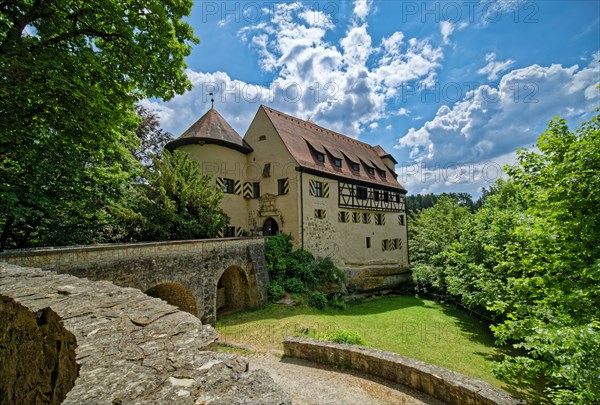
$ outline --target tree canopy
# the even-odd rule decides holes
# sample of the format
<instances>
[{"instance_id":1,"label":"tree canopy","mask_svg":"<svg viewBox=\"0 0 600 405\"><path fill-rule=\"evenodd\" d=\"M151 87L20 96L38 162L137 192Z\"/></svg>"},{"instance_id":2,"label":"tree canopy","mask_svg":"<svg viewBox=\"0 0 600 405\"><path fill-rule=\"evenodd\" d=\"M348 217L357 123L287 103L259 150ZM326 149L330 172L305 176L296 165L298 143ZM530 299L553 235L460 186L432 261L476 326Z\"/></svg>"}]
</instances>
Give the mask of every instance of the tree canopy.
<instances>
[{"instance_id":1,"label":"tree canopy","mask_svg":"<svg viewBox=\"0 0 600 405\"><path fill-rule=\"evenodd\" d=\"M419 258L431 272L417 271L418 283L491 320L493 332L500 344L510 343L522 351L522 355L508 356L494 368L498 376L512 383L534 384L542 382L549 397L555 404L587 404L600 402L600 386L597 381L600 370L600 175L600 114L574 131L570 131L564 120L555 119L537 142L538 151L519 150L519 165L508 167L508 181L495 183L479 210L459 221L458 237L449 231L447 241L434 245L443 249L433 249L430 255ZM449 206L441 204L420 212L414 222L410 245L423 242L418 237L444 223Z\"/></svg>"},{"instance_id":2,"label":"tree canopy","mask_svg":"<svg viewBox=\"0 0 600 405\"><path fill-rule=\"evenodd\" d=\"M77 226L89 220L96 221L102 207L119 196L135 171L130 150L139 148L134 132L139 122L133 104L142 97L157 97L168 99L190 87L184 71L184 59L190 52L192 43L197 41L190 26L182 20L191 11L192 1L186 0L133 2L128 0L55 1L43 0L0 1L0 166L0 204L2 232L0 242L15 246L26 246L38 243L53 243L54 236L45 241L35 240L38 229L49 221Z\"/></svg>"},{"instance_id":3,"label":"tree canopy","mask_svg":"<svg viewBox=\"0 0 600 405\"><path fill-rule=\"evenodd\" d=\"M214 237L227 225L229 218L221 210L222 191L211 183L211 177L202 173L198 162L191 159L188 154L180 151L169 152L165 151L161 158L155 157L152 169L146 168L145 182L136 185L128 197L127 202L121 209L121 216L129 240L157 240L194 239Z\"/></svg>"}]
</instances>

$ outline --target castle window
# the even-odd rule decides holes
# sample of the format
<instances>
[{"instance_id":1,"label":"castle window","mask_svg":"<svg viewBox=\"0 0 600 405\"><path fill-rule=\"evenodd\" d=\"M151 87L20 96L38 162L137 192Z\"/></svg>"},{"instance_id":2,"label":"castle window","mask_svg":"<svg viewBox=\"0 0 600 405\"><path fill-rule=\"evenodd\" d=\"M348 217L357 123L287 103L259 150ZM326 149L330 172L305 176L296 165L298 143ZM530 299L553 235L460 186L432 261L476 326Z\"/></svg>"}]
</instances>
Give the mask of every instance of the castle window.
<instances>
[{"instance_id":1,"label":"castle window","mask_svg":"<svg viewBox=\"0 0 600 405\"><path fill-rule=\"evenodd\" d=\"M225 193L234 194L235 192L235 183L233 179L222 178L222 191Z\"/></svg>"},{"instance_id":2,"label":"castle window","mask_svg":"<svg viewBox=\"0 0 600 405\"><path fill-rule=\"evenodd\" d=\"M334 165L339 168L343 167L342 166L342 160L340 159L334 158Z\"/></svg>"},{"instance_id":3,"label":"castle window","mask_svg":"<svg viewBox=\"0 0 600 405\"><path fill-rule=\"evenodd\" d=\"M338 218L339 222L343 223L347 223L349 220L349 213L345 211L340 211L338 214Z\"/></svg>"},{"instance_id":4,"label":"castle window","mask_svg":"<svg viewBox=\"0 0 600 405\"><path fill-rule=\"evenodd\" d=\"M266 136L265 135L261 135L260 137L259 135L259 141L263 141L266 140Z\"/></svg>"},{"instance_id":5,"label":"castle window","mask_svg":"<svg viewBox=\"0 0 600 405\"><path fill-rule=\"evenodd\" d=\"M383 201L385 202L389 202L389 194L386 190L384 193L383 191Z\"/></svg>"},{"instance_id":6,"label":"castle window","mask_svg":"<svg viewBox=\"0 0 600 405\"><path fill-rule=\"evenodd\" d=\"M224 237L234 237L236 236L235 227L229 226L227 228L226 226L224 233Z\"/></svg>"},{"instance_id":7,"label":"castle window","mask_svg":"<svg viewBox=\"0 0 600 405\"><path fill-rule=\"evenodd\" d=\"M385 225L385 214L380 213L376 213L378 214L375 214L375 224L378 225Z\"/></svg>"},{"instance_id":8,"label":"castle window","mask_svg":"<svg viewBox=\"0 0 600 405\"><path fill-rule=\"evenodd\" d=\"M288 193L289 189L289 183L288 178L284 178L286 179L278 179L278 195L284 195Z\"/></svg>"},{"instance_id":9,"label":"castle window","mask_svg":"<svg viewBox=\"0 0 600 405\"><path fill-rule=\"evenodd\" d=\"M263 169L263 177L270 177L271 167L271 163L265 163Z\"/></svg>"},{"instance_id":10,"label":"castle window","mask_svg":"<svg viewBox=\"0 0 600 405\"><path fill-rule=\"evenodd\" d=\"M367 171L369 175L374 175L375 173L375 169L371 167L367 167Z\"/></svg>"},{"instance_id":11,"label":"castle window","mask_svg":"<svg viewBox=\"0 0 600 405\"><path fill-rule=\"evenodd\" d=\"M379 172L381 177L385 178L386 176L386 172L384 170L380 170L380 172Z\"/></svg>"},{"instance_id":12,"label":"castle window","mask_svg":"<svg viewBox=\"0 0 600 405\"><path fill-rule=\"evenodd\" d=\"M321 153L318 152L316 153L317 161L321 162L325 162L325 155Z\"/></svg>"},{"instance_id":13,"label":"castle window","mask_svg":"<svg viewBox=\"0 0 600 405\"><path fill-rule=\"evenodd\" d=\"M322 219L326 218L325 217L325 210L323 209L315 209L315 218Z\"/></svg>"},{"instance_id":14,"label":"castle window","mask_svg":"<svg viewBox=\"0 0 600 405\"><path fill-rule=\"evenodd\" d=\"M370 237L366 237L366 248L371 248L371 239Z\"/></svg>"},{"instance_id":15,"label":"castle window","mask_svg":"<svg viewBox=\"0 0 600 405\"><path fill-rule=\"evenodd\" d=\"M375 190L373 192L373 197L374 201L379 201L380 199L380 195L379 191Z\"/></svg>"},{"instance_id":16,"label":"castle window","mask_svg":"<svg viewBox=\"0 0 600 405\"><path fill-rule=\"evenodd\" d=\"M404 226L405 224L405 218L404 214L400 214L398 218L399 218L399 225Z\"/></svg>"},{"instance_id":17,"label":"castle window","mask_svg":"<svg viewBox=\"0 0 600 405\"><path fill-rule=\"evenodd\" d=\"M398 194L395 195L396 203L400 203L400 194L396 193Z\"/></svg>"},{"instance_id":18,"label":"castle window","mask_svg":"<svg viewBox=\"0 0 600 405\"><path fill-rule=\"evenodd\" d=\"M368 198L368 195L367 188L358 186L356 188L356 197L357 199L361 199L363 200Z\"/></svg>"},{"instance_id":19,"label":"castle window","mask_svg":"<svg viewBox=\"0 0 600 405\"><path fill-rule=\"evenodd\" d=\"M251 198L259 198L260 196L260 183L256 182L252 184L253 188L253 197Z\"/></svg>"},{"instance_id":20,"label":"castle window","mask_svg":"<svg viewBox=\"0 0 600 405\"><path fill-rule=\"evenodd\" d=\"M314 196L318 197L322 197L323 195L323 183L318 181L316 181L312 184L314 184Z\"/></svg>"},{"instance_id":21,"label":"castle window","mask_svg":"<svg viewBox=\"0 0 600 405\"><path fill-rule=\"evenodd\" d=\"M360 169L360 168L359 164L355 163L351 163L351 166L352 170L357 171L357 173Z\"/></svg>"},{"instance_id":22,"label":"castle window","mask_svg":"<svg viewBox=\"0 0 600 405\"><path fill-rule=\"evenodd\" d=\"M355 223L359 223L361 220L361 216L359 212L353 212L352 214L353 222Z\"/></svg>"}]
</instances>

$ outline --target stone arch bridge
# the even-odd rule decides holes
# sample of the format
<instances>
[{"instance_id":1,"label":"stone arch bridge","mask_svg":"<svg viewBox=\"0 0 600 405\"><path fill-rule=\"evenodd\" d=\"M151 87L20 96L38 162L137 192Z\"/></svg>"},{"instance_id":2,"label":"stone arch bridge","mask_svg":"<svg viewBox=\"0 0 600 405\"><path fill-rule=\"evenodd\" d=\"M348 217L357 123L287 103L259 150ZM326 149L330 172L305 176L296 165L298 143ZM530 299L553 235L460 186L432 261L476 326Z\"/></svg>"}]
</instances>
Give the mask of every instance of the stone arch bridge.
<instances>
[{"instance_id":1,"label":"stone arch bridge","mask_svg":"<svg viewBox=\"0 0 600 405\"><path fill-rule=\"evenodd\" d=\"M120 244L14 250L0 253L0 260L16 265L39 268L95 280L108 280L119 286L137 288L152 296L160 298L199 317L203 323L215 324L218 311L233 311L262 304L266 298L269 281L264 254L264 238L236 238Z\"/></svg>"}]
</instances>

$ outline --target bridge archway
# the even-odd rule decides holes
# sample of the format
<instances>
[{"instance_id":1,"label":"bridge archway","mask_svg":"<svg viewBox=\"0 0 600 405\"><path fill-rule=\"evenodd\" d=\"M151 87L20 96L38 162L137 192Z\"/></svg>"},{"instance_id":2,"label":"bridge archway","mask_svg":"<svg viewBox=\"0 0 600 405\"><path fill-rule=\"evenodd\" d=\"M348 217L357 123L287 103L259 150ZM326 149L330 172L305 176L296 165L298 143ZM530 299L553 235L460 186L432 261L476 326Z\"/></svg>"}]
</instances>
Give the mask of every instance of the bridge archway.
<instances>
[{"instance_id":1,"label":"bridge archway","mask_svg":"<svg viewBox=\"0 0 600 405\"><path fill-rule=\"evenodd\" d=\"M219 279L217 284L216 305L217 316L227 313L239 311L250 306L250 297L249 284L245 273L243 269L237 266L229 266L223 273Z\"/></svg>"},{"instance_id":2,"label":"bridge archway","mask_svg":"<svg viewBox=\"0 0 600 405\"><path fill-rule=\"evenodd\" d=\"M152 297L159 298L174 306L178 307L181 310L192 314L198 317L198 311L196 299L191 291L181 284L172 282L165 282L156 285L145 291L146 294Z\"/></svg>"}]
</instances>

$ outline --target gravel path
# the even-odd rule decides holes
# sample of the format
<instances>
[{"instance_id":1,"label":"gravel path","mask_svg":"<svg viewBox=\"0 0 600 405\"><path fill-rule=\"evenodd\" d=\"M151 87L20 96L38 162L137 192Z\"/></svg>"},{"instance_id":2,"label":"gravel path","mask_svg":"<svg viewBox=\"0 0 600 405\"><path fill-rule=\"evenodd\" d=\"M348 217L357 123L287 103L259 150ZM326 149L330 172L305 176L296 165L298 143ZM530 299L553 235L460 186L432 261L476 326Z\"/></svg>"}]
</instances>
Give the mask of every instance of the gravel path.
<instances>
[{"instance_id":1,"label":"gravel path","mask_svg":"<svg viewBox=\"0 0 600 405\"><path fill-rule=\"evenodd\" d=\"M270 353L259 353L249 356L251 370L256 369L264 369L287 394L294 405L380 405L416 404L443 405L443 403L411 389L407 387L354 371L339 372L329 367L322 365L297 359L286 358L282 359Z\"/></svg>"}]
</instances>

